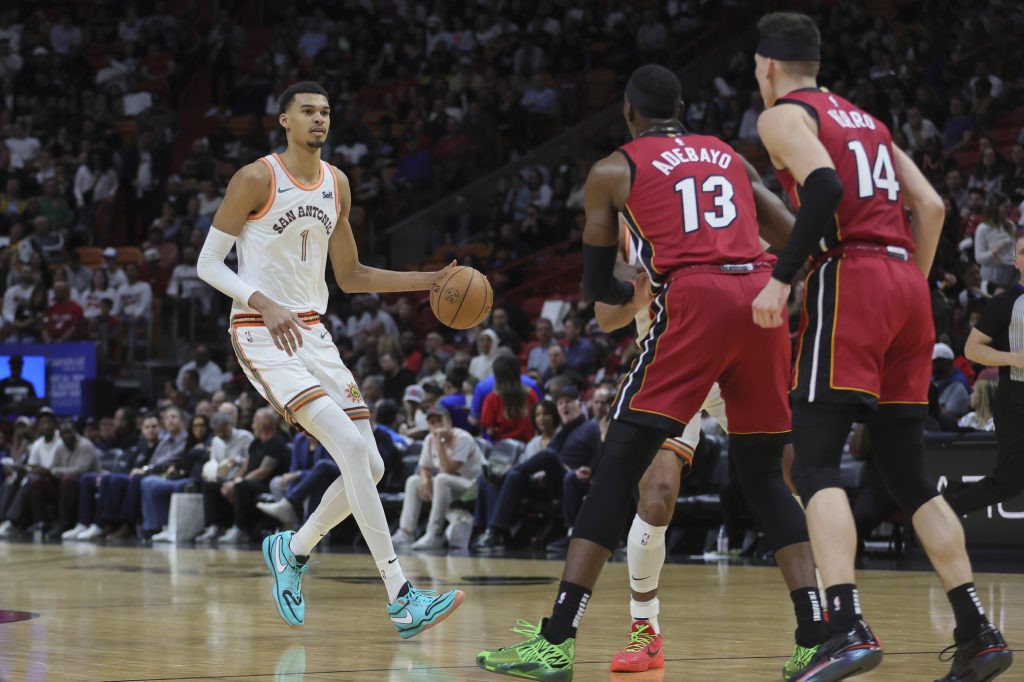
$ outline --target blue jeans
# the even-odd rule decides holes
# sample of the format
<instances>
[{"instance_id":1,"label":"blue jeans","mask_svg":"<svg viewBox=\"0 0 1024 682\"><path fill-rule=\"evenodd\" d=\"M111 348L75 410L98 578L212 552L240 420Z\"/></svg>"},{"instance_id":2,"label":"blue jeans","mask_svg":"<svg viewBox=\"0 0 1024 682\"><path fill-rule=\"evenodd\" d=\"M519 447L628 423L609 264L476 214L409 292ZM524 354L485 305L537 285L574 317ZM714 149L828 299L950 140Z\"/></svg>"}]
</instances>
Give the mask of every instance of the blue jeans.
<instances>
[{"instance_id":1,"label":"blue jeans","mask_svg":"<svg viewBox=\"0 0 1024 682\"><path fill-rule=\"evenodd\" d=\"M340 475L339 467L333 459L319 459L310 470L304 472L302 476L289 487L286 496L301 518L306 516L303 512L304 506L311 511L315 510L327 489Z\"/></svg>"},{"instance_id":2,"label":"blue jeans","mask_svg":"<svg viewBox=\"0 0 1024 682\"><path fill-rule=\"evenodd\" d=\"M554 451L545 448L527 460L510 469L504 478L494 510L489 519L489 527L506 532L510 528L517 507L521 500L525 498L529 490L529 483L533 474L540 471L545 471L545 484L552 499L556 499L560 494L566 470Z\"/></svg>"},{"instance_id":3,"label":"blue jeans","mask_svg":"<svg viewBox=\"0 0 1024 682\"><path fill-rule=\"evenodd\" d=\"M78 519L79 523L88 526L96 522L96 515L97 503L99 495L99 487L97 481L106 474L100 472L86 472L81 475L79 481L79 505Z\"/></svg>"},{"instance_id":4,"label":"blue jeans","mask_svg":"<svg viewBox=\"0 0 1024 682\"><path fill-rule=\"evenodd\" d=\"M105 475L100 480L100 487L97 503L97 525L111 525L134 524L138 516L139 510L139 493L142 476L129 477L129 474L114 473Z\"/></svg>"},{"instance_id":5,"label":"blue jeans","mask_svg":"<svg viewBox=\"0 0 1024 682\"><path fill-rule=\"evenodd\" d=\"M141 486L143 531L158 531L167 525L171 495L176 492L180 492L193 481L189 478L174 480L169 480L156 476L150 476L142 479Z\"/></svg>"},{"instance_id":6,"label":"blue jeans","mask_svg":"<svg viewBox=\"0 0 1024 682\"><path fill-rule=\"evenodd\" d=\"M477 479L477 496L475 501L474 518L474 526L480 528L486 528L489 520L493 515L495 511L499 494L499 489L486 481L482 473Z\"/></svg>"},{"instance_id":7,"label":"blue jeans","mask_svg":"<svg viewBox=\"0 0 1024 682\"><path fill-rule=\"evenodd\" d=\"M563 480L563 518L566 528L572 528L586 495L589 491L591 486L591 480L584 481L577 478L575 469L565 473Z\"/></svg>"}]
</instances>

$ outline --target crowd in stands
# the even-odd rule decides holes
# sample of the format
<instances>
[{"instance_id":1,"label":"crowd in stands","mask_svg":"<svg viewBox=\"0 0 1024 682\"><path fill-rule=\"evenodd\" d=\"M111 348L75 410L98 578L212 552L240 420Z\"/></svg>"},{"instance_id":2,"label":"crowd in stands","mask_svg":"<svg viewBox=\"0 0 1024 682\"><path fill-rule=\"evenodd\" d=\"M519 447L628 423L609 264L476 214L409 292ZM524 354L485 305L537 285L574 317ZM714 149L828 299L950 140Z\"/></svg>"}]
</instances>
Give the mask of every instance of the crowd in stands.
<instances>
[{"instance_id":1,"label":"crowd in stands","mask_svg":"<svg viewBox=\"0 0 1024 682\"><path fill-rule=\"evenodd\" d=\"M158 2L86 4L69 1L40 7L24 1L8 3L0 17L0 173L0 280L5 291L1 337L16 342L96 340L110 366L174 353L162 336L194 340L215 325L226 304L196 278L196 258L233 171L261 155L284 147L274 95L292 81L315 78L332 93L333 123L324 157L350 175L354 196L353 227L361 239L370 220L388 224L457 189L485 170L522 154L589 111L618 97L618 87L587 90L586 70L604 69L621 80L638 59L668 54L670 40L685 38L706 22L693 3L671 3L658 14L627 13L620 3L544 2L539 8L526 3L289 3L242 15L240 3L227 3L218 14L209 5L187 6ZM570 162L553 175L545 167L509 183L508 225L467 213L450 222L439 238L452 242L503 236L514 248L495 252L496 259L521 257L563 219L546 209L580 207L582 172Z\"/></svg>"},{"instance_id":2,"label":"crowd in stands","mask_svg":"<svg viewBox=\"0 0 1024 682\"><path fill-rule=\"evenodd\" d=\"M581 73L600 66L627 71L633 61L663 58L671 41L702 24L697 3L668 3L654 14L549 2L496 13L467 4L464 13L430 13L423 4L399 3L373 17L363 2L350 22L320 10L301 22L290 5L268 19L293 27L273 34L220 17L176 13L155 2L152 15L130 10L84 32L63 17L8 9L0 21L0 83L13 106L0 113L6 146L0 148L0 231L3 241L4 335L7 342L95 339L113 367L136 357L129 340L154 343L153 323L196 330L191 360L154 396L101 418L60 423L15 381L0 382L5 413L18 419L3 436L4 474L0 492L0 536L38 529L72 540L139 536L164 541L170 500L176 491L202 494L205 520L197 541L244 542L271 526L295 526L311 511L339 469L311 437L289 431L253 391L213 323L226 302L196 279L195 259L230 174L239 164L281 145L280 131L262 126L271 94L300 75L319 79L336 96L330 158L352 176L356 204L372 216L409 209L403 202L450 194L451 216L432 238L441 249L483 241L493 248L461 260L491 273L496 305L484 326L463 333L440 327L415 295L332 295L325 321L374 415L375 435L388 469L380 489L397 502L389 507L397 544L429 549L452 543L452 526L471 523L476 551L495 551L523 540L524 518L546 518L542 540L562 546L595 471L617 379L636 352L631 328L609 335L595 328L592 305L575 290L521 292L533 276L529 254L577 237L587 162L564 152L554 164L532 163L506 177L483 212L469 212L457 189L480 170L520 154L580 115ZM891 15L874 15L859 3L820 9L824 57L820 82L890 125L896 144L908 149L947 202L947 218L931 285L936 332L931 430L989 429L995 378L963 359L963 342L991 296L1017 281L1012 245L1024 221L1024 56L1019 41L1001 40L1024 25L1020 10L1011 5L903 4ZM722 135L767 171L755 129L760 103L749 51L737 50L687 105L683 122L691 130ZM209 65L208 134L175 152L186 123L176 105L198 65ZM84 263L77 246L104 247L97 262ZM251 35L267 35L267 44L246 61ZM139 248L139 254L112 247L117 233ZM795 329L801 291L796 285L791 317ZM67 113L89 100L88 118ZM135 132L118 128L127 115L135 122ZM86 50L102 41L116 50Z\"/></svg>"}]
</instances>

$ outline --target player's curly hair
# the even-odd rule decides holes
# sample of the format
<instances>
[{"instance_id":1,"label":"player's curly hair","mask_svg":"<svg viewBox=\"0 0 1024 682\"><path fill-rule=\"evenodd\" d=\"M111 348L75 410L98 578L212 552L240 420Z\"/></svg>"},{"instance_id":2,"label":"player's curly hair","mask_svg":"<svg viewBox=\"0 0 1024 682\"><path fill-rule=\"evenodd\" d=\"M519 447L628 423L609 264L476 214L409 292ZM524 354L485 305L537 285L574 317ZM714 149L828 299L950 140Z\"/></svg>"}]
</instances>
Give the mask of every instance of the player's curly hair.
<instances>
[{"instance_id":1,"label":"player's curly hair","mask_svg":"<svg viewBox=\"0 0 1024 682\"><path fill-rule=\"evenodd\" d=\"M301 81L290 86L280 95L278 100L280 113L285 113L297 94L319 94L330 100L328 93L321 85L313 81Z\"/></svg>"}]
</instances>

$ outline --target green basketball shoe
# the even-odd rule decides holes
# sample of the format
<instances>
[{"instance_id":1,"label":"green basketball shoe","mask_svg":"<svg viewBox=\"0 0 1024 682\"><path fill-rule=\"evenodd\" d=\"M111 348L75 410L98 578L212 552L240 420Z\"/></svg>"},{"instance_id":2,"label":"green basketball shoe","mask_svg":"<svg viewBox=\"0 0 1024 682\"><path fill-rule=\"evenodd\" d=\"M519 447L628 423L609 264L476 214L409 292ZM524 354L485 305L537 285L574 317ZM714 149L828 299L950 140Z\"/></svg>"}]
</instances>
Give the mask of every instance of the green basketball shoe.
<instances>
[{"instance_id":1,"label":"green basketball shoe","mask_svg":"<svg viewBox=\"0 0 1024 682\"><path fill-rule=\"evenodd\" d=\"M571 682L573 675L573 667L575 652L575 639L568 639L558 645L550 643L540 634L546 619L535 625L519 618L516 627L511 630L527 639L514 646L482 651L477 656L477 663L479 667L490 672L526 679L548 682Z\"/></svg>"},{"instance_id":2,"label":"green basketball shoe","mask_svg":"<svg viewBox=\"0 0 1024 682\"><path fill-rule=\"evenodd\" d=\"M784 663L783 674L783 680L791 680L795 675L808 665L811 659L818 650L820 644L813 647L804 647L796 643L791 657Z\"/></svg>"}]
</instances>

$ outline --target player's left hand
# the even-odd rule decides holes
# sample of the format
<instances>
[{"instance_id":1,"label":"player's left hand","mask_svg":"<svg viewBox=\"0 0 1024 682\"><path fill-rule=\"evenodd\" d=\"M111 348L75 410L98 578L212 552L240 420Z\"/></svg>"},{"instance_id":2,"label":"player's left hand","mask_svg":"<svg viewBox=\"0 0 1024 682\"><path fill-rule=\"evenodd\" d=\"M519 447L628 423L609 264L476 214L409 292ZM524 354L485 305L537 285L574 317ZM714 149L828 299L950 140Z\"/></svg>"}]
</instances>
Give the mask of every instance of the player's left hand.
<instances>
[{"instance_id":1,"label":"player's left hand","mask_svg":"<svg viewBox=\"0 0 1024 682\"><path fill-rule=\"evenodd\" d=\"M641 310L647 308L653 301L657 297L657 293L652 290L651 281L646 272L641 272L633 279L634 290L633 301L637 306L637 310Z\"/></svg>"},{"instance_id":2,"label":"player's left hand","mask_svg":"<svg viewBox=\"0 0 1024 682\"><path fill-rule=\"evenodd\" d=\"M763 328L772 328L782 326L784 319L783 312L786 308L791 286L771 277L768 282L752 303L753 315L753 322Z\"/></svg>"}]
</instances>

